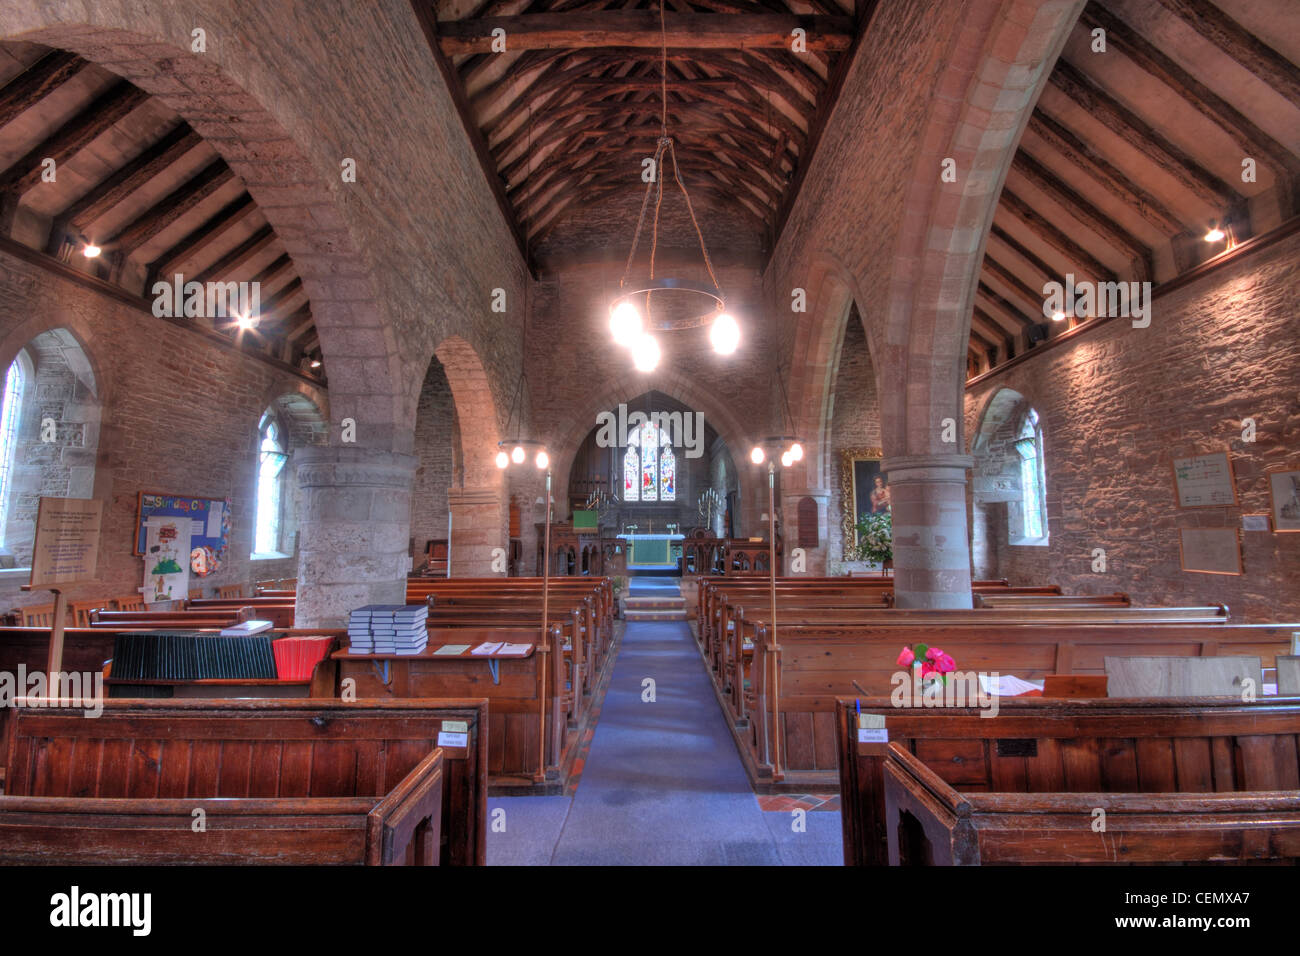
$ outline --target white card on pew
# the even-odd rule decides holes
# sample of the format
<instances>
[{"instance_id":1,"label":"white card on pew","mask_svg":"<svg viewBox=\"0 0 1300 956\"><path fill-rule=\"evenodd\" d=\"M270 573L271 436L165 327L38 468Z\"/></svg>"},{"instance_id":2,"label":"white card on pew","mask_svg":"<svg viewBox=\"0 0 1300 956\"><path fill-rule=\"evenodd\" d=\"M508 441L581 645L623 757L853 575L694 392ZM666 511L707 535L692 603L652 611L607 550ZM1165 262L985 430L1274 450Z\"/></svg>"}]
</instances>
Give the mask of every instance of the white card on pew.
<instances>
[{"instance_id":1,"label":"white card on pew","mask_svg":"<svg viewBox=\"0 0 1300 956\"><path fill-rule=\"evenodd\" d=\"M481 644L472 651L472 654L479 655L483 655L494 654L502 647L504 642L486 642Z\"/></svg>"},{"instance_id":2,"label":"white card on pew","mask_svg":"<svg viewBox=\"0 0 1300 956\"><path fill-rule=\"evenodd\" d=\"M884 727L878 728L858 728L858 743L888 743L888 729Z\"/></svg>"},{"instance_id":3,"label":"white card on pew","mask_svg":"<svg viewBox=\"0 0 1300 956\"><path fill-rule=\"evenodd\" d=\"M529 643L521 644L504 643L497 653L500 656L524 656L531 650L533 645Z\"/></svg>"},{"instance_id":4,"label":"white card on pew","mask_svg":"<svg viewBox=\"0 0 1300 956\"><path fill-rule=\"evenodd\" d=\"M443 656L460 655L471 647L467 644L448 644L444 645L434 652L435 655Z\"/></svg>"},{"instance_id":5,"label":"white card on pew","mask_svg":"<svg viewBox=\"0 0 1300 956\"><path fill-rule=\"evenodd\" d=\"M1044 687L1044 681L1026 681L1011 675L999 675L996 681L987 675L980 673L979 678L981 688L985 694L1002 697L1012 697L1022 695L1034 690L1042 691Z\"/></svg>"},{"instance_id":6,"label":"white card on pew","mask_svg":"<svg viewBox=\"0 0 1300 956\"><path fill-rule=\"evenodd\" d=\"M468 746L468 733L453 733L444 731L440 731L438 735L437 744L440 747L456 747L463 748Z\"/></svg>"}]
</instances>

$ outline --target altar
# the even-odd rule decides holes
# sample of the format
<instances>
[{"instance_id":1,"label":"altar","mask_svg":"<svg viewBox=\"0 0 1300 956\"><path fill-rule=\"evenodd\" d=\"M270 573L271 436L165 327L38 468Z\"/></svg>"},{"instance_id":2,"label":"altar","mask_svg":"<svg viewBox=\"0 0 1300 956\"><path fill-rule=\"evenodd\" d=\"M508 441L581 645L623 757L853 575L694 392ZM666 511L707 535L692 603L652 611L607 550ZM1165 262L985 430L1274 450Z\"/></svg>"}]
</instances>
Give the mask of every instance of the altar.
<instances>
[{"instance_id":1,"label":"altar","mask_svg":"<svg viewBox=\"0 0 1300 956\"><path fill-rule=\"evenodd\" d=\"M681 545L673 546L685 537L681 534L622 533L616 537L626 542L626 566L629 571L638 570L676 570Z\"/></svg>"}]
</instances>

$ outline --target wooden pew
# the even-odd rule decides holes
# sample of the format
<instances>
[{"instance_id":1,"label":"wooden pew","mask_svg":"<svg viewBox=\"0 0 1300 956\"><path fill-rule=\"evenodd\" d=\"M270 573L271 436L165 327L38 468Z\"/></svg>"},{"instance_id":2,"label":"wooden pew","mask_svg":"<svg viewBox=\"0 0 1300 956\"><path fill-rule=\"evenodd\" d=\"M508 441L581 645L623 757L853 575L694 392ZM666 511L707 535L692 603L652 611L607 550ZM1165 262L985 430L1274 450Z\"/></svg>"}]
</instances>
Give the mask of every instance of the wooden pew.
<instances>
[{"instance_id":1,"label":"wooden pew","mask_svg":"<svg viewBox=\"0 0 1300 956\"><path fill-rule=\"evenodd\" d=\"M540 626L528 628L430 629L430 645L421 655L364 655L342 650L332 655L339 690L347 680L358 698L392 701L472 694L487 699L489 744L487 769L492 787L540 789L549 792L561 791L581 737L566 727L563 674L553 665L560 636L558 628L551 628L544 639ZM495 679L487 658L467 654L453 658L433 653L445 644L472 645L504 640L535 645L527 657L498 659Z\"/></svg>"},{"instance_id":2,"label":"wooden pew","mask_svg":"<svg viewBox=\"0 0 1300 956\"><path fill-rule=\"evenodd\" d=\"M0 804L0 862L9 864L164 863L421 864L482 865L486 863L486 701L479 700L360 701L355 703L308 701L140 701L105 701L103 715L88 721L80 708L49 708L42 700L14 709L7 761L10 772ZM206 812L206 832L192 830L195 808ZM139 840L141 826L149 828L150 840Z\"/></svg>"},{"instance_id":3,"label":"wooden pew","mask_svg":"<svg viewBox=\"0 0 1300 956\"><path fill-rule=\"evenodd\" d=\"M906 624L883 623L834 628L780 629L775 647L760 633L750 670L752 685L742 720L732 726L751 781L760 786L780 784L786 788L835 786L836 778L833 717L834 697L863 691L885 698L895 691L894 675L907 672L896 664L900 648L920 642L940 647L957 661L957 671L1007 674L1038 680L1050 674L1105 674L1105 656L1159 655L1168 656L1259 656L1265 668L1273 668L1276 655L1289 653L1292 631L1300 631L1300 624L1236 625L1064 623L1044 624L1016 623L945 625L920 621ZM719 690L725 708L734 708ZM989 609L979 614L1003 614Z\"/></svg>"},{"instance_id":4,"label":"wooden pew","mask_svg":"<svg viewBox=\"0 0 1300 956\"><path fill-rule=\"evenodd\" d=\"M292 604L255 606L251 611L244 611L245 605L216 606L174 611L120 611L98 610L90 612L90 627L99 627L148 629L153 628L189 628L206 629L227 627L246 619L268 620L277 628L291 628L294 624L294 608Z\"/></svg>"},{"instance_id":5,"label":"wooden pew","mask_svg":"<svg viewBox=\"0 0 1300 956\"><path fill-rule=\"evenodd\" d=\"M1017 608L1131 607L1131 599L1127 594L1120 592L1104 595L1058 594L1037 594L999 593L995 591L986 593L977 592L973 594L974 607Z\"/></svg>"},{"instance_id":6,"label":"wooden pew","mask_svg":"<svg viewBox=\"0 0 1300 956\"><path fill-rule=\"evenodd\" d=\"M1066 700L1001 698L997 717L982 716L979 708L895 708L889 699L838 698L835 705L845 865L1035 863L1244 863L1300 860L1300 772L1297 768L1300 697L1243 702L1229 698ZM858 710L882 718L888 741L868 729L859 741ZM1105 832L1094 831L1095 807L1105 811Z\"/></svg>"}]
</instances>

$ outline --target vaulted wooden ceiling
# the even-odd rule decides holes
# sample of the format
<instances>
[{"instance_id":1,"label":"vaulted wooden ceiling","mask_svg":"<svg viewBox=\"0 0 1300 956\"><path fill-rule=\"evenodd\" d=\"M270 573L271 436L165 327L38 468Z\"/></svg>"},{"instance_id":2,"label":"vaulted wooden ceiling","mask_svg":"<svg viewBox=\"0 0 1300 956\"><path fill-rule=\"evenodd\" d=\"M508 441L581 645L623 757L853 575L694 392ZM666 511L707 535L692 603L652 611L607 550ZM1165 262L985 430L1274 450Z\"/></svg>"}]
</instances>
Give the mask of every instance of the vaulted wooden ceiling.
<instances>
[{"instance_id":1,"label":"vaulted wooden ceiling","mask_svg":"<svg viewBox=\"0 0 1300 956\"><path fill-rule=\"evenodd\" d=\"M642 159L653 155L660 132L666 82L667 122L691 200L729 210L770 248L796 192L838 88L839 74L874 3L850 0L668 0L662 19L666 37L667 77L661 70L661 28L659 0L412 0L507 217L523 245L533 250L558 225L575 222L604 201L642 192Z\"/></svg>"},{"instance_id":2,"label":"vaulted wooden ceiling","mask_svg":"<svg viewBox=\"0 0 1300 956\"><path fill-rule=\"evenodd\" d=\"M1060 334L1083 319L1050 322L1043 316L1043 285L1071 274L1086 281L1151 281L1156 289L1238 243L1276 227L1300 213L1300 6L1292 0L1094 0L1087 4L1031 116L1000 196L979 282L968 353L968 373L975 375L1025 352L1032 339ZM1204 241L1212 220L1229 232L1226 241ZM1243 159L1255 160L1256 182L1243 182Z\"/></svg>"},{"instance_id":3,"label":"vaulted wooden ceiling","mask_svg":"<svg viewBox=\"0 0 1300 956\"><path fill-rule=\"evenodd\" d=\"M0 236L54 257L78 271L107 282L149 306L154 282L181 273L186 281L254 281L260 284L261 309L255 328L241 331L232 320L187 319L228 337L241 348L290 364L301 373L323 378L320 349L306 292L291 260L240 179L204 140L170 109L125 80L70 53L28 43L0 43ZM87 242L103 248L94 260L82 255ZM43 175L53 159L53 179Z\"/></svg>"}]
</instances>

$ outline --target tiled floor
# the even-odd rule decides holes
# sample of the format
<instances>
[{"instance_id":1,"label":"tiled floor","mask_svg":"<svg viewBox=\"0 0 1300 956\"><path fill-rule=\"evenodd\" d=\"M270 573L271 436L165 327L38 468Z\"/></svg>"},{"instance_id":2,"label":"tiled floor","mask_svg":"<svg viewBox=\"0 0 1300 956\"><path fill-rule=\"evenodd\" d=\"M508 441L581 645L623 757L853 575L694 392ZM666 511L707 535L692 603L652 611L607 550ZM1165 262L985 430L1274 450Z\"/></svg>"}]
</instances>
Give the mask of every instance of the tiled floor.
<instances>
[{"instance_id":1,"label":"tiled floor","mask_svg":"<svg viewBox=\"0 0 1300 956\"><path fill-rule=\"evenodd\" d=\"M794 809L803 809L809 811L827 811L840 812L840 797L838 793L826 793L824 794L797 794L755 795L761 810L765 812L788 812Z\"/></svg>"}]
</instances>

